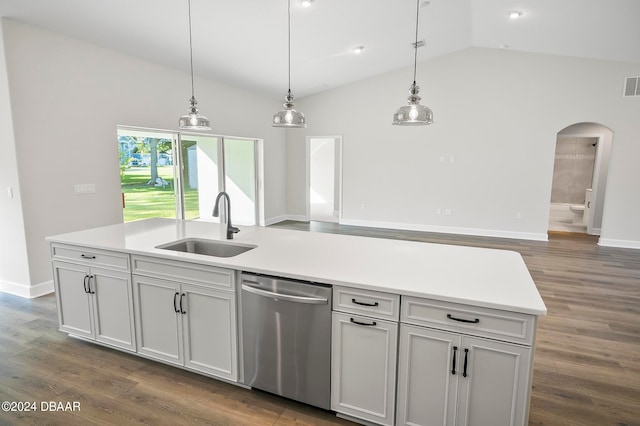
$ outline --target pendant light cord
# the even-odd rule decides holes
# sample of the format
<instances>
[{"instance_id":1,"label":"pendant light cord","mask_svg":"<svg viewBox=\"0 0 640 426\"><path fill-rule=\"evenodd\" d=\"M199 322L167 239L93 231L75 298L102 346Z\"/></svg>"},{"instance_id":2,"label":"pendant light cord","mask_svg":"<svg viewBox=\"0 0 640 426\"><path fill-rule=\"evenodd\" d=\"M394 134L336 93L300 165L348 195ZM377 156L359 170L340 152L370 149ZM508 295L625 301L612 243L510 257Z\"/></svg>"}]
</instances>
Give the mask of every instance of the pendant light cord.
<instances>
[{"instance_id":1,"label":"pendant light cord","mask_svg":"<svg viewBox=\"0 0 640 426\"><path fill-rule=\"evenodd\" d=\"M291 88L290 90L291 84L291 29L291 0L288 0L288 93L290 96L291 92Z\"/></svg>"},{"instance_id":2,"label":"pendant light cord","mask_svg":"<svg viewBox=\"0 0 640 426\"><path fill-rule=\"evenodd\" d=\"M192 33L191 10L191 0L188 0L188 7L189 29L189 36L190 56L190 60L191 78L192 98L194 98L194 81L193 64L193 60L192 37Z\"/></svg>"},{"instance_id":3,"label":"pendant light cord","mask_svg":"<svg viewBox=\"0 0 640 426\"><path fill-rule=\"evenodd\" d=\"M415 86L416 82L416 71L417 63L418 37L419 15L419 8L420 0L416 0L417 9L416 10L416 27L415 34L414 55L414 74L413 83Z\"/></svg>"}]
</instances>

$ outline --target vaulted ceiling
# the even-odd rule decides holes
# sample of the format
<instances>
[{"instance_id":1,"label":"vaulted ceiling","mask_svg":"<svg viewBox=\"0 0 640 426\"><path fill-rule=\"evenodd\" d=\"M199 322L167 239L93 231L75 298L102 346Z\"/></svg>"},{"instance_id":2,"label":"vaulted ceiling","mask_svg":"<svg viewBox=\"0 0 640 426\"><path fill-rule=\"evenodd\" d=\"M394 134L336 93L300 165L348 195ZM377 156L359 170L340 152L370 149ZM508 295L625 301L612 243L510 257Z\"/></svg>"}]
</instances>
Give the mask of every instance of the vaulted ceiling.
<instances>
[{"instance_id":1,"label":"vaulted ceiling","mask_svg":"<svg viewBox=\"0 0 640 426\"><path fill-rule=\"evenodd\" d=\"M420 0L420 29L418 38L426 40L426 46L419 49L418 62L470 47L481 47L617 61L637 62L640 69L640 0ZM413 64L416 0L314 0L310 7L303 7L300 0L292 0L292 91L299 97L342 85ZM0 16L63 34L184 71L189 71L189 38L187 0L0 0ZM193 35L194 68L197 75L273 96L282 96L287 89L287 0L191 0ZM509 11L521 11L523 16L515 20L509 19ZM352 52L355 46L364 46L364 51L357 56Z\"/></svg>"}]
</instances>

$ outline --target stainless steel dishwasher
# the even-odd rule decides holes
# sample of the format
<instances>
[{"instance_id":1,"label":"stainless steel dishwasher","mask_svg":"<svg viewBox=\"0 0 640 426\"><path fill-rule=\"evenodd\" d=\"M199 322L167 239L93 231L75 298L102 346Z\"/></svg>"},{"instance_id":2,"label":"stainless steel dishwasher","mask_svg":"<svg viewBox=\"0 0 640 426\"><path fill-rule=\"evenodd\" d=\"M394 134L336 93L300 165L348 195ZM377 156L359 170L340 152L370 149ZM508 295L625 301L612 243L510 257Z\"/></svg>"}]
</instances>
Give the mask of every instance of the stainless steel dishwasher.
<instances>
[{"instance_id":1,"label":"stainless steel dishwasher","mask_svg":"<svg viewBox=\"0 0 640 426\"><path fill-rule=\"evenodd\" d=\"M244 380L246 385L312 405L330 410L331 344L331 322L332 290L331 286L278 278L267 276L242 273L242 322L244 373Z\"/></svg>"}]
</instances>

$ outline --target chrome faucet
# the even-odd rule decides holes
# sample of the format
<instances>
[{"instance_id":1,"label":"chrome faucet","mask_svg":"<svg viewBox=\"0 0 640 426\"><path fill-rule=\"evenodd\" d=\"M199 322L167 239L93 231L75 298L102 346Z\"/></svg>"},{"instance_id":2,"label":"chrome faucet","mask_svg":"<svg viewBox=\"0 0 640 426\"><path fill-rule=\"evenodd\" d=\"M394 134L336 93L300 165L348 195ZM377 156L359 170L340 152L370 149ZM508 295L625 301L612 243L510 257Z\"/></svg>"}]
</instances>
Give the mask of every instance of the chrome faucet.
<instances>
[{"instance_id":1,"label":"chrome faucet","mask_svg":"<svg viewBox=\"0 0 640 426\"><path fill-rule=\"evenodd\" d=\"M241 231L236 227L232 226L231 217L230 196L225 192L220 192L217 196L214 204L214 208L212 214L215 217L219 217L219 202L223 195L226 199L226 218L227 222L226 237L228 239L233 239L233 234Z\"/></svg>"}]
</instances>

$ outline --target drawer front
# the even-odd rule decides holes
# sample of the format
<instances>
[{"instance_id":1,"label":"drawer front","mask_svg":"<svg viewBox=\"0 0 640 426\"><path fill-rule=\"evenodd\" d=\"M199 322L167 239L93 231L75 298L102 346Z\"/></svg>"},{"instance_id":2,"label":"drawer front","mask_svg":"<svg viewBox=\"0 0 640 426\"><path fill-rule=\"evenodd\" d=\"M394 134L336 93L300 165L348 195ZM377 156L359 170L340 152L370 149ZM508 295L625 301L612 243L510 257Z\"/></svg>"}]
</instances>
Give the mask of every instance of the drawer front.
<instances>
[{"instance_id":1,"label":"drawer front","mask_svg":"<svg viewBox=\"0 0 640 426\"><path fill-rule=\"evenodd\" d=\"M366 290L334 286L333 310L385 319L389 319L394 321L398 321L399 315L400 296L395 294Z\"/></svg>"},{"instance_id":2,"label":"drawer front","mask_svg":"<svg viewBox=\"0 0 640 426\"><path fill-rule=\"evenodd\" d=\"M401 322L425 326L516 343L532 345L535 335L536 316L531 315L466 305L405 296L402 297L402 305Z\"/></svg>"},{"instance_id":3,"label":"drawer front","mask_svg":"<svg viewBox=\"0 0 640 426\"><path fill-rule=\"evenodd\" d=\"M53 259L82 264L92 266L118 270L129 271L129 255L125 253L113 252L90 248L85 248L78 246L70 246L66 245L52 244L51 249Z\"/></svg>"},{"instance_id":4,"label":"drawer front","mask_svg":"<svg viewBox=\"0 0 640 426\"><path fill-rule=\"evenodd\" d=\"M235 272L234 270L227 269L193 263L141 256L132 256L132 272L135 274L171 280L184 283L230 290L234 290Z\"/></svg>"}]
</instances>

